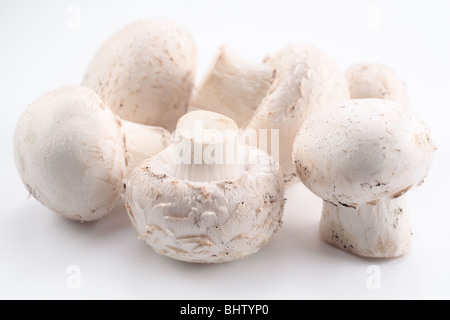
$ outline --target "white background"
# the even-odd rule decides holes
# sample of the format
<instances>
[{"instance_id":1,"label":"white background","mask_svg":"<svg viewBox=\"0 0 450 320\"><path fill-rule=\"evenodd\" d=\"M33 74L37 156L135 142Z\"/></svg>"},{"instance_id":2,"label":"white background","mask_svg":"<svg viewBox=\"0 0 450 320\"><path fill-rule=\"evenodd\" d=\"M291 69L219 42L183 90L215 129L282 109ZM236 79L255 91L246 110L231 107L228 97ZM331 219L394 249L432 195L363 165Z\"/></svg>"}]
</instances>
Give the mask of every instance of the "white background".
<instances>
[{"instance_id":1,"label":"white background","mask_svg":"<svg viewBox=\"0 0 450 320\"><path fill-rule=\"evenodd\" d=\"M0 212L0 298L143 298L226 299L375 298L450 298L450 195L448 167L450 163L450 97L450 2L433 0L423 1L245 1L241 0L213 1L20 1L0 1L0 104L2 112L0 129L1 171L0 193L2 208ZM27 105L45 92L67 85L80 83L86 66L102 42L123 25L148 17L164 17L179 23L192 33L198 44L200 77L221 44L226 43L243 56L258 61L290 42L314 44L322 48L335 58L343 69L357 61L372 61L388 64L407 82L412 108L423 117L431 128L434 141L439 148L432 171L422 187L410 192L410 204L414 230L413 246L409 255L394 260L362 259L329 246L319 239L318 227L322 202L299 184L289 189L283 229L257 254L240 261L218 265L198 265L179 262L157 255L143 241L138 241L122 207L101 221L83 225L61 218L32 199L27 200L27 193L16 171L12 154L12 137L16 121ZM68 278L67 267L75 264L81 268L81 290L68 290L66 283ZM367 268L376 264L381 270L381 290L369 290ZM74 29L72 12L80 12L80 29Z\"/></svg>"}]
</instances>

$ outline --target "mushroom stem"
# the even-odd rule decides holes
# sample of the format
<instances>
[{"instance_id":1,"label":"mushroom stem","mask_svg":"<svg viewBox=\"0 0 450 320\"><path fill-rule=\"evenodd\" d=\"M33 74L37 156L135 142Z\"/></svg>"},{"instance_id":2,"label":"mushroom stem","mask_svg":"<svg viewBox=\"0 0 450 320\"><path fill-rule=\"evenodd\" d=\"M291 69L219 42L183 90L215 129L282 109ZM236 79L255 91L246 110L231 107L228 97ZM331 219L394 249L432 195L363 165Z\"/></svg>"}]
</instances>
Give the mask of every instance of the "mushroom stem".
<instances>
[{"instance_id":1,"label":"mushroom stem","mask_svg":"<svg viewBox=\"0 0 450 320\"><path fill-rule=\"evenodd\" d=\"M358 206L358 208L334 204L328 201L323 202L322 218L320 224L320 232L323 239L330 244L355 254L362 256L369 257L388 258L401 256L409 252L411 237L411 226L409 216L407 209L407 202L405 196L394 199L384 199L375 204L363 204Z\"/></svg>"},{"instance_id":2,"label":"mushroom stem","mask_svg":"<svg viewBox=\"0 0 450 320\"><path fill-rule=\"evenodd\" d=\"M235 122L225 116L216 113L205 111L194 111L186 115L179 120L175 136L175 143L172 150L171 159L172 165L171 174L178 179L200 182L212 181L231 180L240 177L244 171L244 162L239 157L241 148L238 143L238 128Z\"/></svg>"},{"instance_id":3,"label":"mushroom stem","mask_svg":"<svg viewBox=\"0 0 450 320\"><path fill-rule=\"evenodd\" d=\"M166 148L171 143L171 135L166 129L159 127L149 126L122 120L119 121L121 130L123 134L126 153L126 162L127 166L126 173L127 177L136 166L148 157L153 155Z\"/></svg>"},{"instance_id":4,"label":"mushroom stem","mask_svg":"<svg viewBox=\"0 0 450 320\"><path fill-rule=\"evenodd\" d=\"M243 127L248 122L268 91L274 76L274 69L267 65L260 63L256 63L243 59L230 50L227 46L222 46L219 50L219 52L206 75L202 81L191 102L190 105L195 108L212 111L223 114L233 119L239 127Z\"/></svg>"}]
</instances>

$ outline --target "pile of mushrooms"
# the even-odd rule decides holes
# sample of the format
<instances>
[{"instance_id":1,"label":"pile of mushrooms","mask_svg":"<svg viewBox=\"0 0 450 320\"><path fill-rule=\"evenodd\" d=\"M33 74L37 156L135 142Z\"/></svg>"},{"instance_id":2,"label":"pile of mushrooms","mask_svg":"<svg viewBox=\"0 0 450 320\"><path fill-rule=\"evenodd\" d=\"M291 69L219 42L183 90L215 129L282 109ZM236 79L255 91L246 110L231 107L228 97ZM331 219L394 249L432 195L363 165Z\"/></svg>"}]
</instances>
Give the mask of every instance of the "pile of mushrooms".
<instances>
[{"instance_id":1,"label":"pile of mushrooms","mask_svg":"<svg viewBox=\"0 0 450 320\"><path fill-rule=\"evenodd\" d=\"M319 232L326 242L355 254L368 257L397 257L408 252L411 239L411 227L404 193L422 183L430 170L435 148L426 125L410 109L405 85L389 67L380 64L358 63L344 72L332 58L316 47L292 43L258 63L241 58L227 46L222 47L203 78L196 88L196 45L191 35L181 27L167 20L152 19L135 23L118 31L101 47L88 66L81 85L64 87L45 94L29 105L18 121L14 137L14 153L17 169L30 195L55 212L69 219L86 222L102 218L118 205L124 205L139 238L148 243L156 252L178 260L201 263L217 263L236 260L257 252L281 227L285 201L284 188L299 181L324 200Z\"/></svg>"}]
</instances>

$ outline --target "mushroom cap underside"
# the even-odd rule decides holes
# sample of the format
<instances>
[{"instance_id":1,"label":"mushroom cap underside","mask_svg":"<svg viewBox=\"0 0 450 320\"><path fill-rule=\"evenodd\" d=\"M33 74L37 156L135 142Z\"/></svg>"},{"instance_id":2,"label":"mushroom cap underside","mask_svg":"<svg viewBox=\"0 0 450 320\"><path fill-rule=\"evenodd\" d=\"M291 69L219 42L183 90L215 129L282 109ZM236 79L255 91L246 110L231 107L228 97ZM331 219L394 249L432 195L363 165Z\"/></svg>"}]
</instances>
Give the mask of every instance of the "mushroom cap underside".
<instances>
[{"instance_id":1,"label":"mushroom cap underside","mask_svg":"<svg viewBox=\"0 0 450 320\"><path fill-rule=\"evenodd\" d=\"M262 157L260 164L248 165L243 175L237 179L212 182L192 182L175 178L169 174L170 168L169 162L171 149L170 147L159 154L145 161L140 167L135 169L127 185L127 206L130 217L139 235L159 253L180 260L192 262L218 263L242 258L259 250L280 227L284 204L284 189L281 172L278 165L272 161L266 162L271 157L255 148L250 148L253 152L257 152Z\"/></svg>"}]
</instances>

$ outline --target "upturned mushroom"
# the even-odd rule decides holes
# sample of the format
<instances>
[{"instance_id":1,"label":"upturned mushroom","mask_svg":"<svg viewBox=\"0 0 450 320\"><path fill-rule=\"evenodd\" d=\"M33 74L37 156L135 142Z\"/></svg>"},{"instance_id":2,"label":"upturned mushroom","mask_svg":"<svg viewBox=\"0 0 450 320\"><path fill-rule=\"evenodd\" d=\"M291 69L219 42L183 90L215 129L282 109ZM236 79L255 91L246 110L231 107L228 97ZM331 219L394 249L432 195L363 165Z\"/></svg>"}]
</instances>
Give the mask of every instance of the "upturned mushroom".
<instances>
[{"instance_id":1,"label":"upturned mushroom","mask_svg":"<svg viewBox=\"0 0 450 320\"><path fill-rule=\"evenodd\" d=\"M392 69L382 64L368 63L359 63L353 65L347 69L346 73L347 81L349 85L351 97L353 99L357 99L374 98L391 100L398 103L408 106L409 102L405 83L396 75Z\"/></svg>"},{"instance_id":2,"label":"upturned mushroom","mask_svg":"<svg viewBox=\"0 0 450 320\"><path fill-rule=\"evenodd\" d=\"M344 72L340 70L339 66L326 54L315 47L302 45L288 45L273 56L266 59L265 63L275 70L275 77L266 96L250 121L246 129L258 132L261 129L274 129L279 130L279 146L276 151L279 152L280 163L284 173L284 179L286 183L291 184L297 181L292 163L292 148L295 136L307 116L313 111L323 106L347 100L350 96ZM268 136L268 150L272 155L272 142Z\"/></svg>"},{"instance_id":3,"label":"upturned mushroom","mask_svg":"<svg viewBox=\"0 0 450 320\"><path fill-rule=\"evenodd\" d=\"M391 101L376 99L354 100L319 110L309 116L296 136L293 154L296 171L301 180L311 191L324 200L320 229L321 236L326 242L360 256L385 258L401 256L409 252L411 237L411 228L405 193L416 186L422 184L430 169L435 149L429 130L424 122L407 108Z\"/></svg>"},{"instance_id":4,"label":"upturned mushroom","mask_svg":"<svg viewBox=\"0 0 450 320\"><path fill-rule=\"evenodd\" d=\"M266 64L249 61L240 57L227 46L222 46L213 62L195 93L190 105L190 110L197 109L212 111L223 114L235 121L240 128L244 127L249 121L267 93L274 76L274 69Z\"/></svg>"},{"instance_id":5,"label":"upturned mushroom","mask_svg":"<svg viewBox=\"0 0 450 320\"><path fill-rule=\"evenodd\" d=\"M204 263L220 263L245 257L258 251L280 227L284 204L284 195L282 175L279 165L266 153L256 148L238 144L238 127L231 119L216 113L205 111L194 111L183 116L178 122L175 143L160 153L144 161L139 167L135 168L127 184L126 197L126 204L130 218L140 238L144 240L158 253L172 258L189 262Z\"/></svg>"},{"instance_id":6,"label":"upturned mushroom","mask_svg":"<svg viewBox=\"0 0 450 320\"><path fill-rule=\"evenodd\" d=\"M124 190L123 179L132 166L163 149L169 144L171 134L162 128L144 126L119 120L96 93L84 87L67 87L45 94L29 106L19 119L14 136L14 153L17 170L30 194L45 206L70 219L82 221L91 221L104 217L120 200Z\"/></svg>"},{"instance_id":7,"label":"upturned mushroom","mask_svg":"<svg viewBox=\"0 0 450 320\"><path fill-rule=\"evenodd\" d=\"M112 36L100 49L92 60L87 70L82 84L92 89L98 93L110 107L114 113L118 114L122 119L144 124L164 127L170 131L174 130L177 119L186 112L191 96L196 74L196 45L190 34L178 25L166 20L153 19L135 23L124 28Z\"/></svg>"}]
</instances>

